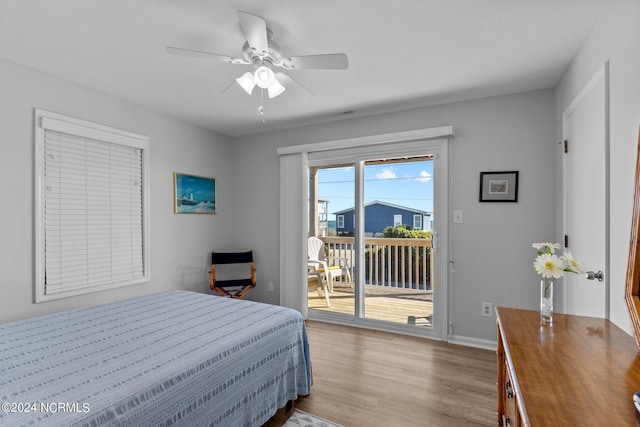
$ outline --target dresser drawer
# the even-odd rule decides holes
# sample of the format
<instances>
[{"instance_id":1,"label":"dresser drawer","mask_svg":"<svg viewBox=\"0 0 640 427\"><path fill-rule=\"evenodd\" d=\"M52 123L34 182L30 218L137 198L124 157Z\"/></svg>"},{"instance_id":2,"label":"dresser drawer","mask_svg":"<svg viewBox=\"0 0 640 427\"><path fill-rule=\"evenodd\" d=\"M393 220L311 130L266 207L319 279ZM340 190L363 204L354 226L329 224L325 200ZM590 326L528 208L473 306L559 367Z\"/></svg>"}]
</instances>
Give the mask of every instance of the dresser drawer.
<instances>
[{"instance_id":1,"label":"dresser drawer","mask_svg":"<svg viewBox=\"0 0 640 427\"><path fill-rule=\"evenodd\" d=\"M502 415L502 427L521 427L520 418L517 405L517 396L515 392L513 378L507 364L505 362L503 365L504 373L504 378L505 380L503 389L501 392L501 397L504 403L504 411Z\"/></svg>"}]
</instances>

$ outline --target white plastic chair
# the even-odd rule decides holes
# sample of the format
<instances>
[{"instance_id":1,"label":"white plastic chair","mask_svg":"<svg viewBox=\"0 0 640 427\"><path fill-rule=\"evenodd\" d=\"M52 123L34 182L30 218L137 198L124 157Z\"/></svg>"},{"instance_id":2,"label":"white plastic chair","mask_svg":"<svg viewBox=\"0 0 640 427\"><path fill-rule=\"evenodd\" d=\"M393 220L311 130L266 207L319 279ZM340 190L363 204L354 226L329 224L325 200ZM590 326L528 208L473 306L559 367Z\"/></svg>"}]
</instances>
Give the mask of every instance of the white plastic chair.
<instances>
[{"instance_id":1,"label":"white plastic chair","mask_svg":"<svg viewBox=\"0 0 640 427\"><path fill-rule=\"evenodd\" d=\"M316 271L308 271L307 275L307 279L308 291L317 290L320 297L324 296L328 307L332 307L331 306L328 289L326 280L324 278L324 274Z\"/></svg>"},{"instance_id":2,"label":"white plastic chair","mask_svg":"<svg viewBox=\"0 0 640 427\"><path fill-rule=\"evenodd\" d=\"M312 236L308 238L308 266L314 271L324 274L330 292L333 292L334 282L343 275L347 277L347 281L351 283L351 269L349 263L349 259L345 257L340 257L326 256L324 248L324 242L316 237Z\"/></svg>"}]
</instances>

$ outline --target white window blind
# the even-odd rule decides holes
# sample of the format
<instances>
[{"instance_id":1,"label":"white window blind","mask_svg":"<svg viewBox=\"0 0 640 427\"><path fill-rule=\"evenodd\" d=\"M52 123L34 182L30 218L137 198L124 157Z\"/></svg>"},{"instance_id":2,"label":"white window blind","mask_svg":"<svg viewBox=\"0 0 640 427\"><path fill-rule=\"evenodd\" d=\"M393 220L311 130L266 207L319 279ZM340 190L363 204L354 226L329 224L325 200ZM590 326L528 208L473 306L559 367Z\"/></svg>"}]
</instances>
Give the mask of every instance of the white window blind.
<instances>
[{"instance_id":1,"label":"white window blind","mask_svg":"<svg viewBox=\"0 0 640 427\"><path fill-rule=\"evenodd\" d=\"M140 145L135 137L129 143L119 130L90 124L86 130L76 126L59 126L60 122L43 120L41 125L42 161L40 168L41 255L37 296L44 300L89 292L148 281L145 242L146 238L145 177L145 147ZM99 126L99 132L92 131L91 127Z\"/></svg>"}]
</instances>

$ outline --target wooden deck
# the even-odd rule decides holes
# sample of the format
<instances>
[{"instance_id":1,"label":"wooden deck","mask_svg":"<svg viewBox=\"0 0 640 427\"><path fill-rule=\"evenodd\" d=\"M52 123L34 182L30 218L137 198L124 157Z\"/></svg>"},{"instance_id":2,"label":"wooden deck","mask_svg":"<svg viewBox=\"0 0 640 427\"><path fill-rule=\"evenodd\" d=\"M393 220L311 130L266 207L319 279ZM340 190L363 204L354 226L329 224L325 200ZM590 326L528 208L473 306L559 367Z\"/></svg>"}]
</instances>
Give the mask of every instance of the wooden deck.
<instances>
[{"instance_id":1,"label":"wooden deck","mask_svg":"<svg viewBox=\"0 0 640 427\"><path fill-rule=\"evenodd\" d=\"M414 324L418 326L431 326L431 319L433 312L433 291L419 291L407 289L365 285L365 318L405 324ZM353 315L355 306L354 291L348 283L340 283L334 287L334 292L330 294L331 308L327 307L324 295L314 290L308 292L308 308L313 309Z\"/></svg>"}]
</instances>

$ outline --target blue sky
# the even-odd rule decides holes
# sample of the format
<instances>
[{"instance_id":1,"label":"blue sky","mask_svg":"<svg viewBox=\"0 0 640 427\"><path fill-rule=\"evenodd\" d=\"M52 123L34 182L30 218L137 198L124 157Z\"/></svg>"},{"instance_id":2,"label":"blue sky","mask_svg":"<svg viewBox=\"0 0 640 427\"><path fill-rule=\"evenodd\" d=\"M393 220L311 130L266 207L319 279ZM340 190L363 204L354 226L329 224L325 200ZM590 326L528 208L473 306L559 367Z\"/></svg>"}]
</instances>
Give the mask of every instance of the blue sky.
<instances>
[{"instance_id":1,"label":"blue sky","mask_svg":"<svg viewBox=\"0 0 640 427\"><path fill-rule=\"evenodd\" d=\"M428 161L382 164L369 165L365 167L365 203L376 200L431 212L433 211L433 161ZM343 167L330 169L320 169L318 176L318 194L320 198L329 200L329 220L335 220L334 212L354 207L354 167Z\"/></svg>"}]
</instances>

